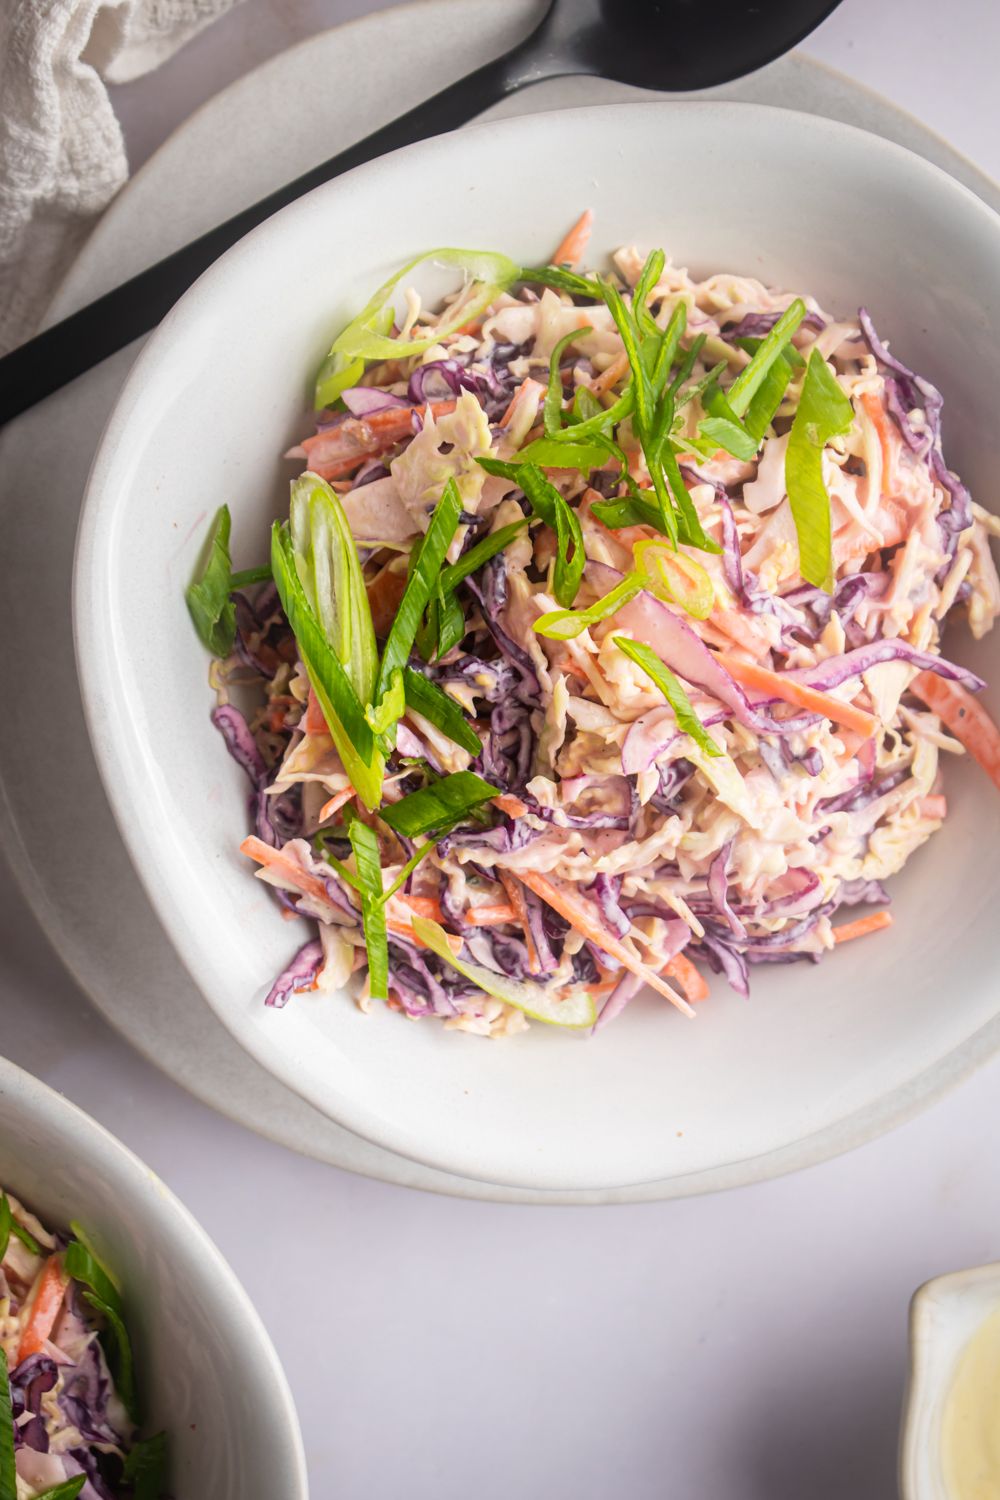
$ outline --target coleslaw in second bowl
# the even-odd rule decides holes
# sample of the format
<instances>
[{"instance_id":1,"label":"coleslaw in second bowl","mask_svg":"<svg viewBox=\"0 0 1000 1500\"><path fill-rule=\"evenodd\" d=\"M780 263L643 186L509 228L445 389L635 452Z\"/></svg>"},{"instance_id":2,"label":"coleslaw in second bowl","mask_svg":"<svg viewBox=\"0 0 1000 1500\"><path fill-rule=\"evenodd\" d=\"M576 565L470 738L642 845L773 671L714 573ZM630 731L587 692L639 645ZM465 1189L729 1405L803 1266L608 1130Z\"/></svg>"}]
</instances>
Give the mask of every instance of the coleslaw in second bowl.
<instances>
[{"instance_id":1,"label":"coleslaw in second bowl","mask_svg":"<svg viewBox=\"0 0 1000 1500\"><path fill-rule=\"evenodd\" d=\"M988 537L999 529L943 461L940 393L891 354L866 311L838 322L814 302L731 273L695 280L659 252L619 251L610 277L577 274L590 220L586 214L546 267L520 268L498 254L432 251L467 274L464 290L436 313L395 289L415 262L384 286L337 340L317 379L317 430L288 455L306 470L293 484L289 522L274 527L271 568L231 572L228 510L219 511L207 564L188 595L199 633L214 652L215 722L251 780L254 832L242 845L287 911L316 925L266 998L280 1007L298 990L338 991L357 973L361 1005L376 997L410 1017L438 1016L448 1027L500 1037L538 1020L582 1029L612 1021L646 983L687 1014L707 993L705 966L746 996L753 965L817 960L836 944L890 925L884 884L946 817L938 753L968 750L998 779L1000 740L974 695L982 682L940 654L940 632L954 612L980 637L1000 608ZM246 714L232 699L250 690Z\"/></svg>"}]
</instances>

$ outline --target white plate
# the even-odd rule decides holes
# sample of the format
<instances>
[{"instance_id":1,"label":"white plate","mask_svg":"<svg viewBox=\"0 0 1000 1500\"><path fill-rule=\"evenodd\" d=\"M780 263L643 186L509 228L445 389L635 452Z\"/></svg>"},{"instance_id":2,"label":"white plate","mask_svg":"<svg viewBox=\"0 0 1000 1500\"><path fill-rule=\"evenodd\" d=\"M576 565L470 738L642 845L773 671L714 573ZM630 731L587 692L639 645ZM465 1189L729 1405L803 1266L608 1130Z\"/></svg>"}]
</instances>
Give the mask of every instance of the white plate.
<instances>
[{"instance_id":1,"label":"white plate","mask_svg":"<svg viewBox=\"0 0 1000 1500\"><path fill-rule=\"evenodd\" d=\"M166 1073L222 1112L290 1147L383 1180L468 1196L530 1202L599 1202L658 1198L742 1183L818 1160L895 1124L990 1054L992 1039L982 1035L887 1106L843 1125L837 1136L807 1140L794 1152L774 1153L731 1170L609 1192L559 1194L502 1188L437 1172L371 1145L329 1121L259 1068L215 1019L183 970L138 885L111 818L86 737L73 667L68 604L72 543L83 480L102 424L135 353L125 352L22 418L0 437L0 502L5 538L2 585L8 661L44 663L46 696L59 705L60 736L43 734L31 696L9 696L0 729L0 830L30 902L67 965L104 1015ZM332 141L359 136L464 68L476 65L522 32L538 6L528 0L463 0L461 27L454 24L459 0L425 0L318 36L267 63L216 97L180 129L128 186L98 226L57 297L51 315L61 316L192 235L314 163ZM850 81L801 57L792 57L712 95L774 101L857 123L923 153L999 208L1000 193L986 177L909 116ZM506 103L503 113L646 95L590 80L566 80L539 87ZM375 54L387 88L379 96L356 85ZM221 183L211 164L218 139L225 139L231 170ZM96 878L81 877L80 849Z\"/></svg>"},{"instance_id":2,"label":"white plate","mask_svg":"<svg viewBox=\"0 0 1000 1500\"><path fill-rule=\"evenodd\" d=\"M649 247L665 235L678 262L698 269L738 269L815 293L826 308L848 312L863 298L897 350L948 393L947 453L975 493L988 494L1000 453L987 392L997 364L989 325L1000 300L1000 217L922 158L852 127L754 104L641 102L542 114L477 127L407 149L311 193L253 232L206 273L163 322L135 365L104 433L85 496L74 581L77 649L89 726L109 796L139 874L180 954L218 1015L256 1059L319 1108L371 1140L445 1170L520 1187L590 1190L722 1170L825 1134L893 1099L997 1018L996 952L990 908L1000 885L1000 805L974 763L948 767L948 825L894 883L896 925L876 943L842 949L818 967L760 971L748 1006L719 991L689 1027L660 1001L634 1004L625 1020L592 1044L540 1026L511 1044L489 1045L314 994L276 1013L260 1004L274 976L302 942L236 851L246 831L246 778L220 751L206 712L205 662L182 600L213 507L225 495L234 507L233 555L245 566L261 556L288 475L278 455L302 433L304 377L373 285L431 242L501 247L530 264L542 259L584 202L596 211L591 252L599 265L622 238ZM999 638L961 643L961 657L991 682L983 697L996 711ZM424 274L417 280L431 300L456 279ZM975 883L962 884L968 850L983 838ZM842 225L865 223L846 255ZM705 183L720 210L705 213Z\"/></svg>"}]
</instances>

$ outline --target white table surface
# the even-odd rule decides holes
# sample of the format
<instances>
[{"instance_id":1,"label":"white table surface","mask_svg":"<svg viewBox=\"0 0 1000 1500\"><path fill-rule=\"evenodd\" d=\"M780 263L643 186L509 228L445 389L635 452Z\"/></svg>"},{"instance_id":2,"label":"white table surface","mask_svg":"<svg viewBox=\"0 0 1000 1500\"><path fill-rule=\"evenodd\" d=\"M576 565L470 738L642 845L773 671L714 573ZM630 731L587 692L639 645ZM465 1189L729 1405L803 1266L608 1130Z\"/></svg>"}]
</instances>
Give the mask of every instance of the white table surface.
<instances>
[{"instance_id":1,"label":"white table surface","mask_svg":"<svg viewBox=\"0 0 1000 1500\"><path fill-rule=\"evenodd\" d=\"M891 1500L906 1354L906 1307L914 1286L934 1273L1000 1256L1000 1155L995 1148L1000 1060L903 1129L841 1159L799 1175L721 1196L611 1209L521 1208L432 1197L358 1178L289 1153L211 1113L142 1060L102 1022L67 977L0 862L0 1043L5 1053L74 1099L136 1150L183 1198L229 1258L263 1314L289 1375L302 1420L315 1500L509 1500L510 1496L586 1500ZM804 49L894 99L1000 178L996 61L1000 54L1000 6L990 0L846 0ZM134 167L197 105L259 61L320 29L379 7L365 0L248 0L153 77L113 90Z\"/></svg>"}]
</instances>

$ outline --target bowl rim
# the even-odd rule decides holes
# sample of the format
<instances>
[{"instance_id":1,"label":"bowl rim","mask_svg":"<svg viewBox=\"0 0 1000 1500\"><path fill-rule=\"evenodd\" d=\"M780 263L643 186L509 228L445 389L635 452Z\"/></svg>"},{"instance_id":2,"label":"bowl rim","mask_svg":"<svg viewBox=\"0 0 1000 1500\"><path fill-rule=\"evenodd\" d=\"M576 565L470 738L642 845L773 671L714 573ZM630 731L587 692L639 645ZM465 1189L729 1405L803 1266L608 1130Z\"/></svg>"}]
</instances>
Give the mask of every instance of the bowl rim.
<instances>
[{"instance_id":1,"label":"bowl rim","mask_svg":"<svg viewBox=\"0 0 1000 1500\"><path fill-rule=\"evenodd\" d=\"M270 1387L267 1408L276 1439L283 1446L288 1485L287 1500L308 1500L309 1492L306 1458L298 1415L288 1380L270 1336L252 1300L219 1248L187 1207L148 1165L101 1123L59 1091L0 1054L0 1097L9 1097L25 1119L36 1119L50 1126L54 1122L72 1150L95 1158L109 1182L126 1184L131 1199L149 1222L172 1221L177 1227L176 1241L183 1244L193 1263L206 1267L214 1302L225 1304L228 1316L243 1327L256 1344L257 1370Z\"/></svg>"},{"instance_id":2,"label":"bowl rim","mask_svg":"<svg viewBox=\"0 0 1000 1500\"><path fill-rule=\"evenodd\" d=\"M120 506L101 503L148 375L173 340L200 315L201 306L233 266L275 236L282 236L313 202L404 157L414 164L486 132L513 135L534 130L539 121L559 120L568 131L576 120L599 114L678 116L680 110L725 118L776 118L812 134L817 142L852 138L922 174L938 193L954 194L1000 238L1000 216L970 189L918 153L857 126L842 121L769 104L728 100L651 99L549 110L471 125L388 153L310 191L249 232L196 280L147 339L126 379L100 436L84 491L74 554L72 602L74 644L85 719L98 768L119 832L157 916L200 993L235 1039L261 1066L327 1116L373 1144L439 1170L506 1185L550 1191L613 1190L649 1182L677 1184L671 1197L738 1186L809 1166L844 1152L907 1120L1000 1051L1000 1013L894 1089L813 1131L761 1153L674 1175L658 1170L626 1181L556 1180L522 1162L508 1170L494 1165L487 1174L468 1161L455 1161L345 1099L318 1094L253 1028L245 1027L202 985L198 972L198 944L192 941L171 881L142 856L143 847L119 773L122 734L132 727L126 704L115 690L113 661L98 612L86 609L86 597L102 597L104 542Z\"/></svg>"}]
</instances>

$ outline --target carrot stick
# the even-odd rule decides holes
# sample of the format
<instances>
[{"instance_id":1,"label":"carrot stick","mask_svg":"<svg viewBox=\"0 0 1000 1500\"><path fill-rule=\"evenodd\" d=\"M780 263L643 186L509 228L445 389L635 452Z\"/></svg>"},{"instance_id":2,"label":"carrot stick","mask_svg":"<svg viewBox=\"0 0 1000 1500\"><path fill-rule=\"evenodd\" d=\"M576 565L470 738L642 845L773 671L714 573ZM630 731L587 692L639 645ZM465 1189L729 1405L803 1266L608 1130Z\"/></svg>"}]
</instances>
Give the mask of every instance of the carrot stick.
<instances>
[{"instance_id":1,"label":"carrot stick","mask_svg":"<svg viewBox=\"0 0 1000 1500\"><path fill-rule=\"evenodd\" d=\"M857 919L853 921L833 929L833 937L836 944L850 941L876 931L891 927L893 920L891 913L886 910L882 910Z\"/></svg>"},{"instance_id":2,"label":"carrot stick","mask_svg":"<svg viewBox=\"0 0 1000 1500\"><path fill-rule=\"evenodd\" d=\"M605 371L591 382L589 388L594 396L599 396L611 389L630 369L628 355L624 353L615 358Z\"/></svg>"},{"instance_id":3,"label":"carrot stick","mask_svg":"<svg viewBox=\"0 0 1000 1500\"><path fill-rule=\"evenodd\" d=\"M650 969L620 940L608 931L600 921L592 902L581 896L568 885L554 881L546 875L528 870L517 870L517 878L568 921L572 927L600 949L618 960L620 964L659 992L686 1015L693 1018L694 1012L684 999L657 974Z\"/></svg>"},{"instance_id":4,"label":"carrot stick","mask_svg":"<svg viewBox=\"0 0 1000 1500\"><path fill-rule=\"evenodd\" d=\"M445 918L440 903L436 898L415 896L398 892L395 898L404 904L417 915L443 924Z\"/></svg>"},{"instance_id":5,"label":"carrot stick","mask_svg":"<svg viewBox=\"0 0 1000 1500\"><path fill-rule=\"evenodd\" d=\"M881 452L883 481L882 488L884 492L886 478L892 474L893 450L884 409L881 402L873 392L866 392L859 397L865 411L876 431Z\"/></svg>"},{"instance_id":6,"label":"carrot stick","mask_svg":"<svg viewBox=\"0 0 1000 1500\"><path fill-rule=\"evenodd\" d=\"M512 794L502 794L492 799L493 805L512 818L517 818L525 815L528 810L527 805L519 798Z\"/></svg>"},{"instance_id":7,"label":"carrot stick","mask_svg":"<svg viewBox=\"0 0 1000 1500\"><path fill-rule=\"evenodd\" d=\"M355 795L354 787L350 786L335 794L324 804L319 813L318 822L322 823L331 817Z\"/></svg>"},{"instance_id":8,"label":"carrot stick","mask_svg":"<svg viewBox=\"0 0 1000 1500\"><path fill-rule=\"evenodd\" d=\"M1000 732L979 700L959 684L948 681L931 672L920 672L910 685L911 690L933 711L1000 788Z\"/></svg>"},{"instance_id":9,"label":"carrot stick","mask_svg":"<svg viewBox=\"0 0 1000 1500\"><path fill-rule=\"evenodd\" d=\"M878 720L866 711L762 666L720 653L717 658L733 678L745 686L780 699L808 711L814 712L857 732L864 739L871 738L878 726Z\"/></svg>"},{"instance_id":10,"label":"carrot stick","mask_svg":"<svg viewBox=\"0 0 1000 1500\"><path fill-rule=\"evenodd\" d=\"M303 870L280 851L264 843L261 839L252 835L243 840L239 850L266 868L279 874L288 884L329 906L330 896L319 878Z\"/></svg>"},{"instance_id":11,"label":"carrot stick","mask_svg":"<svg viewBox=\"0 0 1000 1500\"><path fill-rule=\"evenodd\" d=\"M536 390L541 397L546 388L530 377L527 377L516 390L499 424L503 428L510 426L512 420L522 402L527 400Z\"/></svg>"},{"instance_id":12,"label":"carrot stick","mask_svg":"<svg viewBox=\"0 0 1000 1500\"><path fill-rule=\"evenodd\" d=\"M391 407L362 418L349 418L342 423L303 440L300 446L305 450L309 469L323 479L329 480L343 476L358 468L366 458L395 445L413 434L412 417L414 413L424 416L429 410L436 419L453 411L457 404L454 399L411 407Z\"/></svg>"},{"instance_id":13,"label":"carrot stick","mask_svg":"<svg viewBox=\"0 0 1000 1500\"><path fill-rule=\"evenodd\" d=\"M562 241L554 253L550 265L571 269L580 262L590 238L594 216L590 209L586 209Z\"/></svg>"},{"instance_id":14,"label":"carrot stick","mask_svg":"<svg viewBox=\"0 0 1000 1500\"><path fill-rule=\"evenodd\" d=\"M529 921L527 906L522 886L512 875L501 869L495 869L497 875L524 935L528 956L529 973L536 974L540 972L541 966Z\"/></svg>"},{"instance_id":15,"label":"carrot stick","mask_svg":"<svg viewBox=\"0 0 1000 1500\"><path fill-rule=\"evenodd\" d=\"M679 953L666 965L665 972L679 983L689 1001L698 1002L707 999L709 995L709 988L702 975L690 960L683 953Z\"/></svg>"},{"instance_id":16,"label":"carrot stick","mask_svg":"<svg viewBox=\"0 0 1000 1500\"><path fill-rule=\"evenodd\" d=\"M60 1257L56 1255L48 1260L39 1275L28 1319L22 1332L17 1354L17 1364L30 1356L42 1352L52 1332L59 1315L69 1280L63 1269Z\"/></svg>"},{"instance_id":17,"label":"carrot stick","mask_svg":"<svg viewBox=\"0 0 1000 1500\"><path fill-rule=\"evenodd\" d=\"M927 795L917 800L917 807L922 816L930 819L943 820L947 815L947 798L942 795Z\"/></svg>"},{"instance_id":18,"label":"carrot stick","mask_svg":"<svg viewBox=\"0 0 1000 1500\"><path fill-rule=\"evenodd\" d=\"M502 903L485 904L470 908L466 914L466 919L470 925L479 926L490 926L516 922L517 917L516 912L512 904Z\"/></svg>"}]
</instances>

